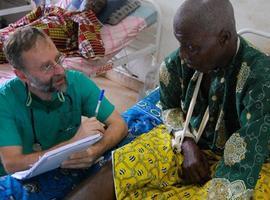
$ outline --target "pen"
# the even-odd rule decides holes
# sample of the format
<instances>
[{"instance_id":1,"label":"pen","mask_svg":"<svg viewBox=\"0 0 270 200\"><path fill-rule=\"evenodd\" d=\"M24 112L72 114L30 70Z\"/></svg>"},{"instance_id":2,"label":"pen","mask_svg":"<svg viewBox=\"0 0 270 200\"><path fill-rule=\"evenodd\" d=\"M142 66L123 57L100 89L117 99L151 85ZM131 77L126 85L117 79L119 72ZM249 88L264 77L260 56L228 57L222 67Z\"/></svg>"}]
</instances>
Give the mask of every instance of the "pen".
<instances>
[{"instance_id":1,"label":"pen","mask_svg":"<svg viewBox=\"0 0 270 200\"><path fill-rule=\"evenodd\" d=\"M95 112L95 116L97 117L101 103L103 98L104 98L104 94L105 90L101 90L100 93L98 101Z\"/></svg>"}]
</instances>

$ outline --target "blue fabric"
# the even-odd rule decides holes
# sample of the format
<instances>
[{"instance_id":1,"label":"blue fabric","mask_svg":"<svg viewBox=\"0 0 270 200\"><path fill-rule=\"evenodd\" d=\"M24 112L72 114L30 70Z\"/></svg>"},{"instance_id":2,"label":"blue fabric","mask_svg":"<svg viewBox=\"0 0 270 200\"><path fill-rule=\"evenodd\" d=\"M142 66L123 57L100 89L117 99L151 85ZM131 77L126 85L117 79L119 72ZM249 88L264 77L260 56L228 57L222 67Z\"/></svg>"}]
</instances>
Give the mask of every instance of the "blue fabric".
<instances>
[{"instance_id":1,"label":"blue fabric","mask_svg":"<svg viewBox=\"0 0 270 200\"><path fill-rule=\"evenodd\" d=\"M0 199L3 200L17 199L22 200L44 200L53 199L55 200L62 199L74 188L81 182L92 174L97 172L103 165L107 161L111 159L111 151L108 151L104 156L104 160L85 170L71 170L57 169L40 175L24 181L20 181L13 178L9 175L0 177ZM122 114L122 116L128 125L129 131L128 136L117 146L120 147L130 142L143 133L147 132L162 122L160 109L156 105L159 100L159 89L156 89L146 97Z\"/></svg>"},{"instance_id":2,"label":"blue fabric","mask_svg":"<svg viewBox=\"0 0 270 200\"><path fill-rule=\"evenodd\" d=\"M149 131L155 127L156 126L162 123L161 116L161 110L156 105L159 101L160 97L159 90L159 88L157 88L143 99L123 113L122 112L122 116L126 122L128 126L128 135L121 143L120 141L119 147L124 145L130 142L143 133L145 133Z\"/></svg>"},{"instance_id":3,"label":"blue fabric","mask_svg":"<svg viewBox=\"0 0 270 200\"><path fill-rule=\"evenodd\" d=\"M106 23L106 22L108 19L112 14L113 13L123 6L124 6L127 0L107 0L107 4L106 5L102 10L97 16L98 20L99 19L101 23Z\"/></svg>"},{"instance_id":4,"label":"blue fabric","mask_svg":"<svg viewBox=\"0 0 270 200\"><path fill-rule=\"evenodd\" d=\"M40 5L41 1L42 0L33 0L33 1L36 5L36 6Z\"/></svg>"},{"instance_id":5,"label":"blue fabric","mask_svg":"<svg viewBox=\"0 0 270 200\"><path fill-rule=\"evenodd\" d=\"M84 2L86 1L84 0L85 1L81 0L72 0L70 4L68 5L67 10L74 11L79 11L77 10L82 11L83 9L84 8L81 9L82 4L86 4Z\"/></svg>"},{"instance_id":6,"label":"blue fabric","mask_svg":"<svg viewBox=\"0 0 270 200\"><path fill-rule=\"evenodd\" d=\"M43 4L43 0L33 0L33 2L34 2L36 6L39 6L42 2ZM45 5L50 5L51 4L50 0L45 0Z\"/></svg>"},{"instance_id":7,"label":"blue fabric","mask_svg":"<svg viewBox=\"0 0 270 200\"><path fill-rule=\"evenodd\" d=\"M77 170L57 169L23 181L15 179L9 175L0 177L0 199L3 200L36 200L47 200L51 199L55 200L62 199L74 188L85 179L91 175L97 172L103 166L105 162L111 159L111 153L107 152L104 156L104 160L96 164L88 169L81 170Z\"/></svg>"}]
</instances>

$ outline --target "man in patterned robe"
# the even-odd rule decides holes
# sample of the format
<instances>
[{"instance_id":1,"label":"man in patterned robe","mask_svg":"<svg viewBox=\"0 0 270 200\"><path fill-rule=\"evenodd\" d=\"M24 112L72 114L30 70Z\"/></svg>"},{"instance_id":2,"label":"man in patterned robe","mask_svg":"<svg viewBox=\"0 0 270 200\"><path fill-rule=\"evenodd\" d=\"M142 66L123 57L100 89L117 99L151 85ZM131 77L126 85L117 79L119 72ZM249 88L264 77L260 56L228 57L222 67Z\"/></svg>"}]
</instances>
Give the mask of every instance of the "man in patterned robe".
<instances>
[{"instance_id":1,"label":"man in patterned robe","mask_svg":"<svg viewBox=\"0 0 270 200\"><path fill-rule=\"evenodd\" d=\"M253 196L257 199L266 199L270 191L269 187L270 177L269 171L270 165L267 161L269 157L270 117L270 58L256 49L241 37L237 35L233 10L231 3L227 0L188 0L183 3L176 13L174 20L174 34L180 45L179 49L168 56L161 65L160 74L160 98L163 111L164 126L160 126L139 138L132 143L114 152L114 182L118 199L133 198L143 199L147 198L168 199L249 199ZM176 153L172 147L171 136L166 129L170 129L174 132L183 129L197 80L200 73L204 73L189 126L189 134L184 135L183 144L179 146L181 153ZM201 137L197 143L193 136L198 132L207 108L209 109L208 118Z\"/></svg>"}]
</instances>

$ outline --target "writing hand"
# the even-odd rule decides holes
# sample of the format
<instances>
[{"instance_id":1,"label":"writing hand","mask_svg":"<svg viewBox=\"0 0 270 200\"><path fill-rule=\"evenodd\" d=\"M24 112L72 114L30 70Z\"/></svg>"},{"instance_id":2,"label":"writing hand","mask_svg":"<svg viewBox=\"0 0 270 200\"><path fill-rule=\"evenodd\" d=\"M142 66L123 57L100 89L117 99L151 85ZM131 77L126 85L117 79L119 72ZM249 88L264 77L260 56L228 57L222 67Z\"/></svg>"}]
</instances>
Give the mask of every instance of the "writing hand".
<instances>
[{"instance_id":1,"label":"writing hand","mask_svg":"<svg viewBox=\"0 0 270 200\"><path fill-rule=\"evenodd\" d=\"M79 152L75 153L70 156L68 160L64 161L61 165L62 168L78 169L79 168L86 168L90 167L96 162L97 156L91 148L91 147L86 150L81 152Z\"/></svg>"},{"instance_id":2,"label":"writing hand","mask_svg":"<svg viewBox=\"0 0 270 200\"><path fill-rule=\"evenodd\" d=\"M105 125L99 121L94 117L90 118L88 118L84 120L81 124L79 129L75 135L72 139L74 141L78 141L76 140L82 139L90 135L92 135L98 133L103 134L105 131Z\"/></svg>"},{"instance_id":3,"label":"writing hand","mask_svg":"<svg viewBox=\"0 0 270 200\"><path fill-rule=\"evenodd\" d=\"M182 164L182 177L186 182L190 184L194 184L198 183L199 184L203 184L209 180L210 178L210 168L206 157L202 151L199 148L193 139L189 138L185 138L185 139L182 145L182 151L184 156L184 160Z\"/></svg>"}]
</instances>

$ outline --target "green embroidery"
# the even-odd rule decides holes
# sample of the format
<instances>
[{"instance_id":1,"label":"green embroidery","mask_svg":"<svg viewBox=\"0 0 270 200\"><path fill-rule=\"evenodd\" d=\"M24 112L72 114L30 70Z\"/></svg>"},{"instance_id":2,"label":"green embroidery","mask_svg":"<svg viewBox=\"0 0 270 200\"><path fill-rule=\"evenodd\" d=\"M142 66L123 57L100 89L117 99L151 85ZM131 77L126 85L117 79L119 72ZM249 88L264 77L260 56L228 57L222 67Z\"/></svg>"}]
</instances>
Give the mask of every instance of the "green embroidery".
<instances>
[{"instance_id":1,"label":"green embroidery","mask_svg":"<svg viewBox=\"0 0 270 200\"><path fill-rule=\"evenodd\" d=\"M241 137L239 133L234 133L225 144L224 155L224 163L229 166L231 166L237 163L240 163L241 161L241 160L245 159L246 147L247 145L243 138Z\"/></svg>"},{"instance_id":2,"label":"green embroidery","mask_svg":"<svg viewBox=\"0 0 270 200\"><path fill-rule=\"evenodd\" d=\"M231 182L227 179L223 178L215 178L210 181L209 191L208 189L208 195L207 199L210 200L232 200L239 199L247 200L251 199L253 192L253 190L247 189L246 188L244 181L240 180L238 180Z\"/></svg>"},{"instance_id":3,"label":"green embroidery","mask_svg":"<svg viewBox=\"0 0 270 200\"><path fill-rule=\"evenodd\" d=\"M167 87L170 81L170 74L167 69L165 62L163 62L160 67L159 78L162 83Z\"/></svg>"},{"instance_id":4,"label":"green embroidery","mask_svg":"<svg viewBox=\"0 0 270 200\"><path fill-rule=\"evenodd\" d=\"M250 68L247 64L246 62L243 62L241 66L241 68L237 77L237 81L236 90L237 93L241 93L244 85L246 82L249 76L250 72Z\"/></svg>"},{"instance_id":5,"label":"green embroidery","mask_svg":"<svg viewBox=\"0 0 270 200\"><path fill-rule=\"evenodd\" d=\"M169 130L173 129L174 130L178 130L183 129L184 118L183 113L180 108L175 108L177 109L170 109L163 111L162 115L163 117L163 121L166 126Z\"/></svg>"},{"instance_id":6,"label":"green embroidery","mask_svg":"<svg viewBox=\"0 0 270 200\"><path fill-rule=\"evenodd\" d=\"M223 108L220 112L216 125L215 130L217 133L217 138L215 143L217 148L223 149L225 144L227 140L226 133L224 117L224 112Z\"/></svg>"}]
</instances>

